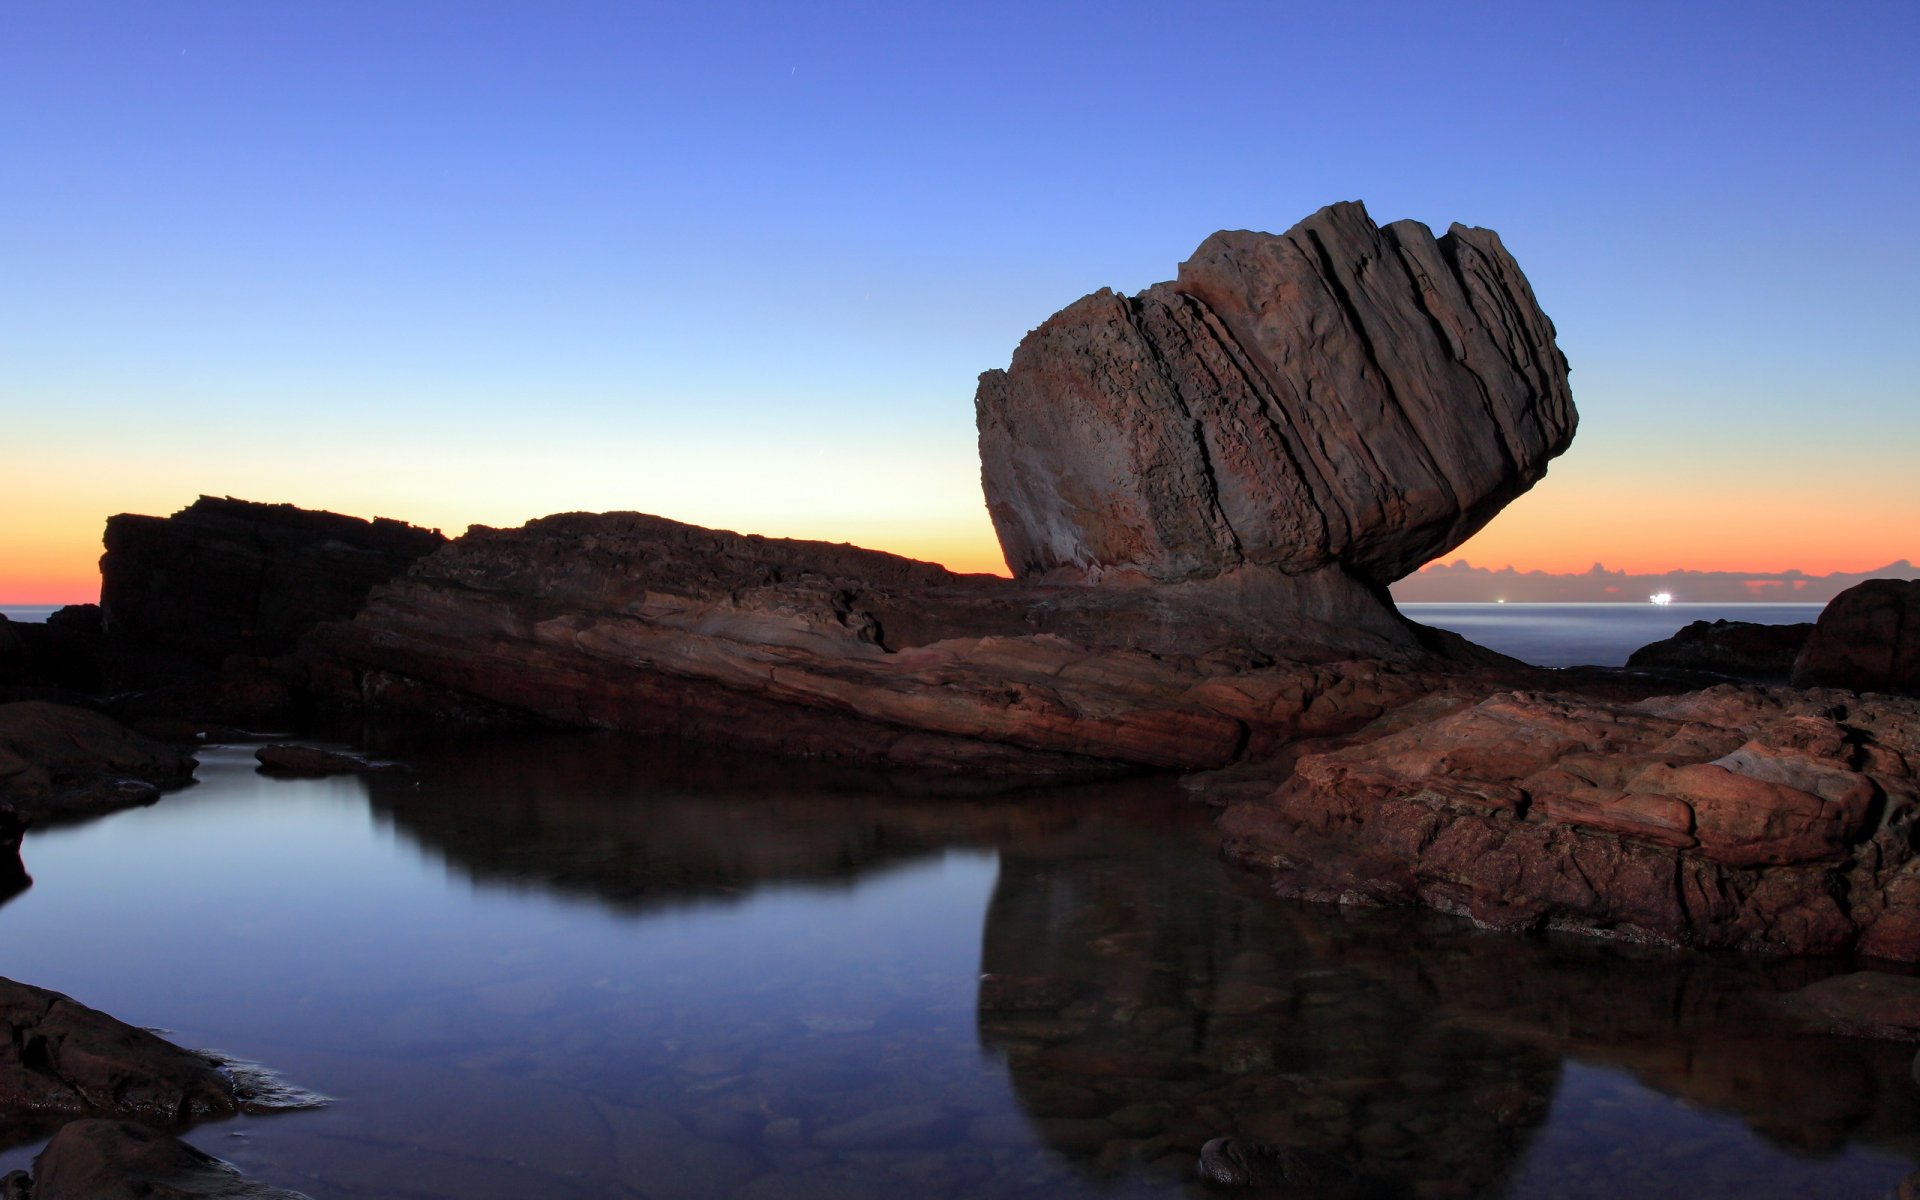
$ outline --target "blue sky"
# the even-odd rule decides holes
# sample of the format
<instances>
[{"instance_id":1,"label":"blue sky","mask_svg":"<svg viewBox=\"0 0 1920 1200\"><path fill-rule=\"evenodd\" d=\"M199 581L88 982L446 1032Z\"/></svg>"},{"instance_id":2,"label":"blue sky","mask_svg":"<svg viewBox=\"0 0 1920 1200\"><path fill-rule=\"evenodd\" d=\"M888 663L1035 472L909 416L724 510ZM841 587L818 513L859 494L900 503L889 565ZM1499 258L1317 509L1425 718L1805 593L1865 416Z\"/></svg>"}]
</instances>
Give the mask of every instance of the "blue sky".
<instances>
[{"instance_id":1,"label":"blue sky","mask_svg":"<svg viewBox=\"0 0 1920 1200\"><path fill-rule=\"evenodd\" d=\"M1920 555L1920 484L1910 466L1920 436L1920 236L1907 216L1920 174L1920 5L918 5L77 3L0 9L0 252L9 284L0 291L0 583L92 562L100 521L113 510L170 511L208 490L461 528L572 508L630 508L764 532L849 539L979 567L992 555L972 444L972 381L1050 313L1100 285L1134 291L1164 277L1215 228L1284 228L1327 202L1362 198L1375 217L1497 228L1560 328L1584 428L1549 480L1466 548L1476 562L1559 567L1546 547L1628 568L1724 567L1833 569ZM1850 511L1878 531L1838 537Z\"/></svg>"}]
</instances>

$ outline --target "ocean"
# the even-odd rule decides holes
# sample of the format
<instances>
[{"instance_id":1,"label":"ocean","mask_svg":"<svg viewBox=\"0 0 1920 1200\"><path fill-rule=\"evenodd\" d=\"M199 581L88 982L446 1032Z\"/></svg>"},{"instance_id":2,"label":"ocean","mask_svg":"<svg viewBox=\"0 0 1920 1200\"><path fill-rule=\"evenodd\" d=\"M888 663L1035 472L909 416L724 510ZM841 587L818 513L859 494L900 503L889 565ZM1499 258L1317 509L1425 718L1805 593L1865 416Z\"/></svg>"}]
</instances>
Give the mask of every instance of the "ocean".
<instances>
[{"instance_id":1,"label":"ocean","mask_svg":"<svg viewBox=\"0 0 1920 1200\"><path fill-rule=\"evenodd\" d=\"M1435 603L1400 603L1400 610L1414 621L1456 632L1479 644L1541 667L1590 666L1621 667L1634 649L1668 637L1694 621L1723 619L1763 624L1790 624L1816 621L1823 604L1675 604L1660 606L1647 603Z\"/></svg>"}]
</instances>

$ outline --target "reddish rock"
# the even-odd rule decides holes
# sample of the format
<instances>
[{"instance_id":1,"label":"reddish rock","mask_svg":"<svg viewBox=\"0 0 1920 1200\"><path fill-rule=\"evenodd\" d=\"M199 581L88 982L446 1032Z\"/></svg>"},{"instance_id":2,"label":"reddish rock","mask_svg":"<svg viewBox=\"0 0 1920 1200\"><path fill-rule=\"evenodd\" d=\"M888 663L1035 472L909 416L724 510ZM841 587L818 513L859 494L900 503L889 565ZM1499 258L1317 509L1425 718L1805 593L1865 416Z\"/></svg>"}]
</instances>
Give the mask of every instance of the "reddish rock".
<instances>
[{"instance_id":1,"label":"reddish rock","mask_svg":"<svg viewBox=\"0 0 1920 1200\"><path fill-rule=\"evenodd\" d=\"M1244 576L1144 588L1015 583L846 546L736 535L634 514L563 514L511 530L475 529L374 594L354 623L320 627L301 650L316 690L369 712L486 720L513 719L686 736L778 751L1025 774L1084 774L1121 767L1215 768L1298 735L1354 728L1431 686L1422 675L1490 656L1459 643L1454 660L1421 647L1418 631L1390 616L1379 629L1305 619Z\"/></svg>"},{"instance_id":2,"label":"reddish rock","mask_svg":"<svg viewBox=\"0 0 1920 1200\"><path fill-rule=\"evenodd\" d=\"M1836 710L1824 697L1729 687L1630 704L1534 693L1504 693L1450 714L1300 759L1290 777L1259 795L1240 790L1220 820L1231 856L1271 873L1285 895L1328 901L1423 905L1465 914L1489 926L1575 928L1641 940L1802 953L1866 952L1910 960L1920 958L1920 886L1911 839L1917 807L1911 763L1920 709L1903 700Z\"/></svg>"},{"instance_id":3,"label":"reddish rock","mask_svg":"<svg viewBox=\"0 0 1920 1200\"><path fill-rule=\"evenodd\" d=\"M246 1178L236 1168L167 1134L128 1121L80 1120L64 1126L34 1160L31 1200L196 1200L308 1200L305 1194L270 1186Z\"/></svg>"},{"instance_id":4,"label":"reddish rock","mask_svg":"<svg viewBox=\"0 0 1920 1200\"><path fill-rule=\"evenodd\" d=\"M1793 665L1792 682L1799 687L1832 687L1920 696L1920 580L1874 579L1857 585L1836 596L1823 610L1808 641Z\"/></svg>"},{"instance_id":5,"label":"reddish rock","mask_svg":"<svg viewBox=\"0 0 1920 1200\"><path fill-rule=\"evenodd\" d=\"M369 521L331 513L205 496L169 518L122 514L108 519L101 565L103 626L110 639L178 653L211 668L232 654L269 655L287 652L302 633L318 622L352 616L372 587L405 571L412 562L445 542L439 532L385 519Z\"/></svg>"},{"instance_id":6,"label":"reddish rock","mask_svg":"<svg viewBox=\"0 0 1920 1200\"><path fill-rule=\"evenodd\" d=\"M193 759L123 727L105 715L85 709L39 701L0 704L0 804L9 805L20 814L37 818L80 816L152 802L163 788L182 786L192 780Z\"/></svg>"},{"instance_id":7,"label":"reddish rock","mask_svg":"<svg viewBox=\"0 0 1920 1200\"><path fill-rule=\"evenodd\" d=\"M1814 630L1811 623L1777 625L1723 620L1690 622L1671 637L1639 648L1628 657L1627 668L1637 670L1665 669L1706 672L1759 682L1786 683L1795 661Z\"/></svg>"},{"instance_id":8,"label":"reddish rock","mask_svg":"<svg viewBox=\"0 0 1920 1200\"><path fill-rule=\"evenodd\" d=\"M1134 577L1165 581L1210 576L1256 564L1295 577L1329 571L1380 588L1458 544L1539 479L1573 436L1576 417L1554 331L1517 266L1492 231L1455 226L1439 240L1415 221L1376 227L1358 202L1324 208L1281 235L1222 231L1206 240L1172 280L1128 298L1102 290L1062 310L1023 339L1008 370L983 373L976 399L984 491L1009 564L1017 576Z\"/></svg>"}]
</instances>

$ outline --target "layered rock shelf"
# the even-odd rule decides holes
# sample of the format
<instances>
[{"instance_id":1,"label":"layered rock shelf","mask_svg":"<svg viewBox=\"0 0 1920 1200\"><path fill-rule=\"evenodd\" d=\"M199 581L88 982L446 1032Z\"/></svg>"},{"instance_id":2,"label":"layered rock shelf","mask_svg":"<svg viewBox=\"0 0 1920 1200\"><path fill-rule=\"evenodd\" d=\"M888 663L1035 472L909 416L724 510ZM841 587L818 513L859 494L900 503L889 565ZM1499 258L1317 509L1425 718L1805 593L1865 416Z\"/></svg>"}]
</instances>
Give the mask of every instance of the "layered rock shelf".
<instances>
[{"instance_id":1,"label":"layered rock shelf","mask_svg":"<svg viewBox=\"0 0 1920 1200\"><path fill-rule=\"evenodd\" d=\"M1920 702L1724 685L1625 705L1557 693L1504 693L1322 753L1304 755L1283 783L1237 796L1220 821L1231 857L1271 874L1281 895L1349 904L1426 905L1506 929L1562 928L1669 944L1799 953L1856 952L1905 961L1920 960L1920 861L1914 854Z\"/></svg>"}]
</instances>

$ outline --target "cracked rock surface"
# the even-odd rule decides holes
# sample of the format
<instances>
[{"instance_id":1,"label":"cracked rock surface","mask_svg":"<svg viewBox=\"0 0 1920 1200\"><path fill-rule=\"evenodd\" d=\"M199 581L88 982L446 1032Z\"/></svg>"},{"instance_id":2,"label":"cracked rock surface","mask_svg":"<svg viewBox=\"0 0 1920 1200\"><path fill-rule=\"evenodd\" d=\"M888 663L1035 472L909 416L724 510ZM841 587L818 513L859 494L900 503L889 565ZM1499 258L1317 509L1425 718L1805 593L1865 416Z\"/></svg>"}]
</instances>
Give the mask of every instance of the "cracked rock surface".
<instances>
[{"instance_id":1,"label":"cracked rock surface","mask_svg":"<svg viewBox=\"0 0 1920 1200\"><path fill-rule=\"evenodd\" d=\"M983 489L1010 567L1017 576L1178 580L1217 575L1251 563L1298 575L1335 567L1363 583L1383 586L1460 543L1544 474L1548 460L1567 449L1576 425L1566 362L1524 276L1493 231L1455 225L1439 240L1417 221L1376 226L1358 202L1329 205L1280 235L1226 230L1209 237L1171 280L1129 297L1101 290L1056 313L1022 341L1008 369L983 373L976 397Z\"/></svg>"}]
</instances>

